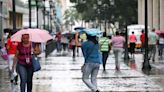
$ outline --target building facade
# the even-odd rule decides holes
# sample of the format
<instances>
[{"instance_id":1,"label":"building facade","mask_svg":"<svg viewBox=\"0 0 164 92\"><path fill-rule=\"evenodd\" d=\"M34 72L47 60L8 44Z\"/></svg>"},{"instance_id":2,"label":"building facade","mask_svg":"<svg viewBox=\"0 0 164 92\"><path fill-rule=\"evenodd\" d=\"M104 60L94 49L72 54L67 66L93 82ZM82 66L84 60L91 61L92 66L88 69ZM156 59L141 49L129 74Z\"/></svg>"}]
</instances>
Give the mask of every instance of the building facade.
<instances>
[{"instance_id":1,"label":"building facade","mask_svg":"<svg viewBox=\"0 0 164 92\"><path fill-rule=\"evenodd\" d=\"M161 30L164 30L164 0L147 0L148 2L148 17L147 15L148 19L148 24L152 30L152 28L153 28ZM138 0L138 24L144 25L145 21L145 0Z\"/></svg>"}]
</instances>

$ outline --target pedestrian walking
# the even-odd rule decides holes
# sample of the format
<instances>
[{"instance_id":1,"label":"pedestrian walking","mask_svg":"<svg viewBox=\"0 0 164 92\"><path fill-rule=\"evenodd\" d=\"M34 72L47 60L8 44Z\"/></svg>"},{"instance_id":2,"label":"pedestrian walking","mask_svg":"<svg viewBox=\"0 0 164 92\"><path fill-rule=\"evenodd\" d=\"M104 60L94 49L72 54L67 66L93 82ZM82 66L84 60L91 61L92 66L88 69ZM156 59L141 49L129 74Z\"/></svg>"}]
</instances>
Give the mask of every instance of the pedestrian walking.
<instances>
[{"instance_id":1,"label":"pedestrian walking","mask_svg":"<svg viewBox=\"0 0 164 92\"><path fill-rule=\"evenodd\" d=\"M40 51L38 45L35 45L34 49L32 46L32 44L29 40L29 34L23 34L21 40L21 41L19 44L18 42L17 51L14 58L14 63L12 69L13 71L16 67L17 64L18 73L20 77L20 92L25 92L26 88L26 84L27 86L27 92L32 92L32 86L33 74L32 59L32 53L37 55L38 53L39 55Z\"/></svg>"},{"instance_id":2,"label":"pedestrian walking","mask_svg":"<svg viewBox=\"0 0 164 92\"><path fill-rule=\"evenodd\" d=\"M164 34L160 34L159 39L159 54L161 60L163 55L164 42Z\"/></svg>"},{"instance_id":3,"label":"pedestrian walking","mask_svg":"<svg viewBox=\"0 0 164 92\"><path fill-rule=\"evenodd\" d=\"M59 32L56 34L55 41L56 39L56 44L57 52L60 53L61 51L61 47L62 49L61 44L61 32Z\"/></svg>"},{"instance_id":4,"label":"pedestrian walking","mask_svg":"<svg viewBox=\"0 0 164 92\"><path fill-rule=\"evenodd\" d=\"M120 32L117 31L115 36L113 37L112 38L112 44L111 42L113 51L115 58L115 69L118 71L120 71L120 66L121 56L123 51L125 40L125 38L118 33Z\"/></svg>"},{"instance_id":5,"label":"pedestrian walking","mask_svg":"<svg viewBox=\"0 0 164 92\"><path fill-rule=\"evenodd\" d=\"M86 40L83 44L82 42L82 49L83 55L85 59L84 65L82 67L82 79L85 84L90 88L92 92L99 92L97 86L97 77L100 65L102 61L101 55L99 51L99 45L97 39L96 41L96 36L91 36L87 34L87 42Z\"/></svg>"},{"instance_id":6,"label":"pedestrian walking","mask_svg":"<svg viewBox=\"0 0 164 92\"><path fill-rule=\"evenodd\" d=\"M2 47L6 47L7 43L7 41L9 33L7 32L5 32L2 38Z\"/></svg>"},{"instance_id":7,"label":"pedestrian walking","mask_svg":"<svg viewBox=\"0 0 164 92\"><path fill-rule=\"evenodd\" d=\"M135 48L136 43L137 39L133 31L132 34L129 36L130 48L131 57L134 58Z\"/></svg>"},{"instance_id":8,"label":"pedestrian walking","mask_svg":"<svg viewBox=\"0 0 164 92\"><path fill-rule=\"evenodd\" d=\"M103 35L104 36L100 38L99 42L100 46L100 50L102 53L103 69L103 71L106 71L106 64L109 53L109 48L110 42L109 44L109 39L106 35L106 32L104 32Z\"/></svg>"},{"instance_id":9,"label":"pedestrian walking","mask_svg":"<svg viewBox=\"0 0 164 92\"><path fill-rule=\"evenodd\" d=\"M11 83L17 84L18 78L18 76L16 72L16 70L15 68L13 73L12 74L12 69L14 57L16 53L16 49L18 45L18 42L12 41L11 42L11 38L10 38L12 34L10 31L8 38L6 47L7 49L8 57L8 61L9 71L10 79Z\"/></svg>"},{"instance_id":10,"label":"pedestrian walking","mask_svg":"<svg viewBox=\"0 0 164 92\"><path fill-rule=\"evenodd\" d=\"M63 35L62 34L61 41L61 42L63 50L63 55L66 51L68 46L68 38Z\"/></svg>"},{"instance_id":11,"label":"pedestrian walking","mask_svg":"<svg viewBox=\"0 0 164 92\"><path fill-rule=\"evenodd\" d=\"M152 57L152 61L155 62L156 48L156 44L158 39L158 35L155 33L155 29L153 29L152 32L151 31L148 35L148 41L149 49L148 47L149 51L149 61Z\"/></svg>"},{"instance_id":12,"label":"pedestrian walking","mask_svg":"<svg viewBox=\"0 0 164 92\"><path fill-rule=\"evenodd\" d=\"M70 38L70 43L73 54L72 56L73 60L75 60L76 54L76 46L75 35L75 33L71 39Z\"/></svg>"},{"instance_id":13,"label":"pedestrian walking","mask_svg":"<svg viewBox=\"0 0 164 92\"><path fill-rule=\"evenodd\" d=\"M143 53L145 49L145 34L143 29L141 32L140 38L141 44L141 52Z\"/></svg>"}]
</instances>

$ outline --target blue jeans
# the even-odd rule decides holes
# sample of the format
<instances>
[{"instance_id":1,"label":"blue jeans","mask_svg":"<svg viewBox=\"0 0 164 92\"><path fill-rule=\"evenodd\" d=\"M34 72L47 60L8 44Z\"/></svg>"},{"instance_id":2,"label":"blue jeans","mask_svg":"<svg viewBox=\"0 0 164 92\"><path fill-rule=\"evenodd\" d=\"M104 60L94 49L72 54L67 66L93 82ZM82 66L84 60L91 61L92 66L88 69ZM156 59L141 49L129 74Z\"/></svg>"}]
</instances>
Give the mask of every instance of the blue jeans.
<instances>
[{"instance_id":1,"label":"blue jeans","mask_svg":"<svg viewBox=\"0 0 164 92\"><path fill-rule=\"evenodd\" d=\"M161 58L163 54L164 44L160 44L159 47L159 52Z\"/></svg>"},{"instance_id":2,"label":"blue jeans","mask_svg":"<svg viewBox=\"0 0 164 92\"><path fill-rule=\"evenodd\" d=\"M27 83L27 92L32 92L32 84L33 72L33 68L31 67L27 67L23 65L18 64L17 69L18 67L18 73L20 77L20 88L21 92L25 92L26 86Z\"/></svg>"},{"instance_id":3,"label":"blue jeans","mask_svg":"<svg viewBox=\"0 0 164 92\"><path fill-rule=\"evenodd\" d=\"M101 64L93 63L85 63L85 64L82 69L83 74L82 75L82 79L85 84L93 91L91 92L96 92L97 88L97 77L100 65ZM91 74L91 82L89 78L89 77Z\"/></svg>"},{"instance_id":4,"label":"blue jeans","mask_svg":"<svg viewBox=\"0 0 164 92\"><path fill-rule=\"evenodd\" d=\"M60 52L62 47L60 46L62 46L60 41L57 41L56 44L57 48L57 52Z\"/></svg>"}]
</instances>

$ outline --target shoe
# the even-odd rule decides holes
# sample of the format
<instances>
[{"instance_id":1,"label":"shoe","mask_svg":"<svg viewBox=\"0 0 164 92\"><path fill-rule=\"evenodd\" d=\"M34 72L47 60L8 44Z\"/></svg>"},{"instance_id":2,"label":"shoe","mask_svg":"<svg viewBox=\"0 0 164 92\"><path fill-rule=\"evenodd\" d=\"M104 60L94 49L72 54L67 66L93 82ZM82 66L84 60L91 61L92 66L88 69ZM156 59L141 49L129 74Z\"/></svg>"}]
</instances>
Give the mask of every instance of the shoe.
<instances>
[{"instance_id":1,"label":"shoe","mask_svg":"<svg viewBox=\"0 0 164 92\"><path fill-rule=\"evenodd\" d=\"M98 89L96 92L100 92Z\"/></svg>"},{"instance_id":2,"label":"shoe","mask_svg":"<svg viewBox=\"0 0 164 92\"><path fill-rule=\"evenodd\" d=\"M115 69L117 70L115 71L120 71L120 69L117 65Z\"/></svg>"},{"instance_id":3,"label":"shoe","mask_svg":"<svg viewBox=\"0 0 164 92\"><path fill-rule=\"evenodd\" d=\"M14 78L14 84L17 85L18 83L17 84L18 80L18 76L17 74Z\"/></svg>"},{"instance_id":4,"label":"shoe","mask_svg":"<svg viewBox=\"0 0 164 92\"><path fill-rule=\"evenodd\" d=\"M104 73L106 70L107 69L103 69Z\"/></svg>"},{"instance_id":5,"label":"shoe","mask_svg":"<svg viewBox=\"0 0 164 92\"><path fill-rule=\"evenodd\" d=\"M14 85L18 85L18 83L16 82L14 82Z\"/></svg>"},{"instance_id":6,"label":"shoe","mask_svg":"<svg viewBox=\"0 0 164 92\"><path fill-rule=\"evenodd\" d=\"M14 80L10 80L10 81L12 84Z\"/></svg>"}]
</instances>

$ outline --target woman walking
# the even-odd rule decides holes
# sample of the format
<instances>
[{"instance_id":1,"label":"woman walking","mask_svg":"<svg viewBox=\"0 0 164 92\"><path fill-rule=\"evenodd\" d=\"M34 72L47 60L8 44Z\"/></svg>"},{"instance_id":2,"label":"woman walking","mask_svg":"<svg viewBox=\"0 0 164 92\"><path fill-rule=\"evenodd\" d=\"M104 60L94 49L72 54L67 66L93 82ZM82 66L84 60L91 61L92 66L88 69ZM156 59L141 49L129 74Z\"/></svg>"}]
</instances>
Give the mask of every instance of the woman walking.
<instances>
[{"instance_id":1,"label":"woman walking","mask_svg":"<svg viewBox=\"0 0 164 92\"><path fill-rule=\"evenodd\" d=\"M71 47L73 54L72 56L73 60L74 61L75 61L76 55L76 45L75 38L75 34L74 34L70 41Z\"/></svg>"},{"instance_id":2,"label":"woman walking","mask_svg":"<svg viewBox=\"0 0 164 92\"><path fill-rule=\"evenodd\" d=\"M135 34L134 33L133 31L132 34L129 36L130 48L131 57L134 59L135 49L137 38Z\"/></svg>"},{"instance_id":3,"label":"woman walking","mask_svg":"<svg viewBox=\"0 0 164 92\"><path fill-rule=\"evenodd\" d=\"M97 77L100 65L102 62L101 56L99 55L101 55L99 51L99 45L97 39L96 41L96 36L91 36L87 34L87 41L83 43L82 44L82 49L83 55L85 59L85 62L83 66L82 67L82 79L85 84L90 88L92 92L99 92L97 88Z\"/></svg>"},{"instance_id":4,"label":"woman walking","mask_svg":"<svg viewBox=\"0 0 164 92\"><path fill-rule=\"evenodd\" d=\"M16 66L17 63L17 65L18 73L20 77L20 92L25 92L26 88L26 84L27 86L27 92L32 92L32 84L33 74L32 59L32 53L30 52L33 52L33 54L39 54L40 52L40 51L37 47L37 45L33 50L32 45L32 44L29 40L29 34L23 34L22 37L20 44L19 42L18 45L16 54L14 58L13 70Z\"/></svg>"},{"instance_id":5,"label":"woman walking","mask_svg":"<svg viewBox=\"0 0 164 92\"><path fill-rule=\"evenodd\" d=\"M7 47L8 58L9 70L10 79L11 83L17 84L18 77L16 71L16 70L15 68L13 74L12 72L12 68L13 64L14 60L13 62L14 58L15 54L16 54L16 50L18 43L18 42L11 41L11 38L10 38L12 34L11 32L8 37L7 43L6 47Z\"/></svg>"},{"instance_id":6,"label":"woman walking","mask_svg":"<svg viewBox=\"0 0 164 92\"><path fill-rule=\"evenodd\" d=\"M112 39L112 45L113 51L115 58L115 67L116 65L115 69L118 71L120 71L120 67L121 55L122 54L125 41L125 38L120 35L119 32L116 32L116 37L115 35Z\"/></svg>"}]
</instances>

